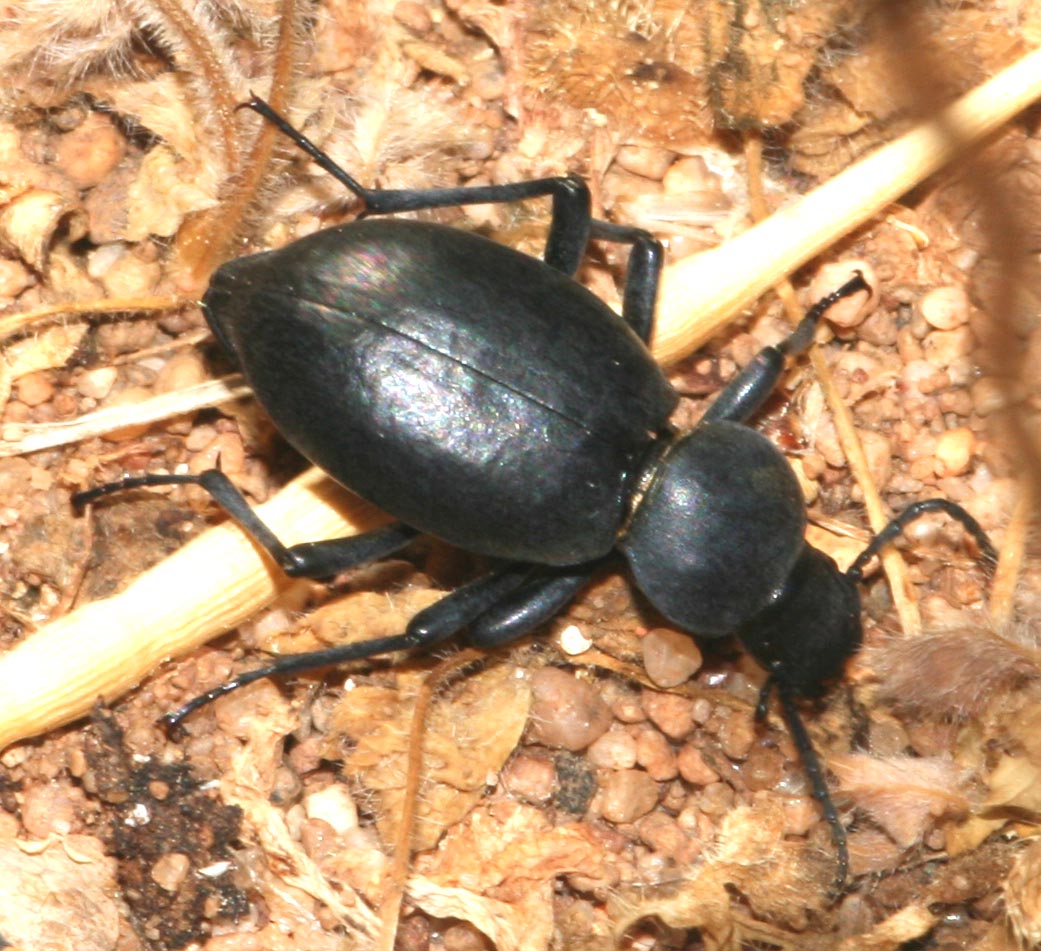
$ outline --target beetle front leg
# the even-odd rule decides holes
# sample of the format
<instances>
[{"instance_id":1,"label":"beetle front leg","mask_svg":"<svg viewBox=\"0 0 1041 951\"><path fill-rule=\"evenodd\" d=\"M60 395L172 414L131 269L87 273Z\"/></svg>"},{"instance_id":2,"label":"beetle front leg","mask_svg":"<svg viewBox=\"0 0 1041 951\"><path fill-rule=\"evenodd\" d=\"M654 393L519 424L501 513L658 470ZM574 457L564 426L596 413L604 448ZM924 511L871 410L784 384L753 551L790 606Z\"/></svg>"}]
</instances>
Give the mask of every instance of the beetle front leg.
<instances>
[{"instance_id":1,"label":"beetle front leg","mask_svg":"<svg viewBox=\"0 0 1041 951\"><path fill-rule=\"evenodd\" d=\"M828 308L838 301L860 291L871 291L861 274L857 271L856 276L812 306L793 332L777 345L763 348L747 366L723 389L704 415L703 420L745 422L763 405L775 388L783 370L786 356L800 354L809 347L820 318Z\"/></svg>"},{"instance_id":2,"label":"beetle front leg","mask_svg":"<svg viewBox=\"0 0 1041 951\"><path fill-rule=\"evenodd\" d=\"M329 578L344 570L386 557L404 548L419 534L417 530L400 523L394 523L354 536L286 546L254 512L245 498L224 473L215 468L198 474L153 474L127 478L73 495L73 505L81 507L109 494L135 488L164 485L196 485L208 492L213 499L259 545L264 549L288 576L321 579Z\"/></svg>"}]
</instances>

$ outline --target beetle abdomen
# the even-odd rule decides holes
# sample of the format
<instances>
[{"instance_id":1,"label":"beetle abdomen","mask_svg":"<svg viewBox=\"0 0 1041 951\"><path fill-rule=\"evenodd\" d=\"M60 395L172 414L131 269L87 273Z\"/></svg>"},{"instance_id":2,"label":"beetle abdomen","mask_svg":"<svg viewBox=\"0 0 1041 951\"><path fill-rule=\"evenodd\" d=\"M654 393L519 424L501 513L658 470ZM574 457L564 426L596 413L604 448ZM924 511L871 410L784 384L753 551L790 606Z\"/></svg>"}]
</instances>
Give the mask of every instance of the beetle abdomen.
<instances>
[{"instance_id":1,"label":"beetle abdomen","mask_svg":"<svg viewBox=\"0 0 1041 951\"><path fill-rule=\"evenodd\" d=\"M210 325L235 356L278 428L306 456L338 480L407 523L467 549L494 556L554 564L580 563L609 552L621 522L628 478L677 399L637 336L597 298L540 262L482 238L435 225L387 220L362 222L320 232L278 252L276 272L265 254L233 261L216 273L205 301Z\"/></svg>"}]
</instances>

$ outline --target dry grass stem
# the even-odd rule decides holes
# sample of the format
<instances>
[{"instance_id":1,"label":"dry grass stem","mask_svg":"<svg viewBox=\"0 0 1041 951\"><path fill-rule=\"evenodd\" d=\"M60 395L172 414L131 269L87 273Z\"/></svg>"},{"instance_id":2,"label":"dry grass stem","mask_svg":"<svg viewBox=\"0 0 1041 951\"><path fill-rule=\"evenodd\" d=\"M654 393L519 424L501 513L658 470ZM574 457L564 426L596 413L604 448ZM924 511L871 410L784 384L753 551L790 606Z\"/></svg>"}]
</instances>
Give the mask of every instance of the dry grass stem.
<instances>
[{"instance_id":1,"label":"dry grass stem","mask_svg":"<svg viewBox=\"0 0 1041 951\"><path fill-rule=\"evenodd\" d=\"M133 404L102 409L68 421L49 424L7 424L0 428L0 458L24 454L73 443L133 426L146 425L249 396L252 392L237 374L167 393Z\"/></svg>"}]
</instances>

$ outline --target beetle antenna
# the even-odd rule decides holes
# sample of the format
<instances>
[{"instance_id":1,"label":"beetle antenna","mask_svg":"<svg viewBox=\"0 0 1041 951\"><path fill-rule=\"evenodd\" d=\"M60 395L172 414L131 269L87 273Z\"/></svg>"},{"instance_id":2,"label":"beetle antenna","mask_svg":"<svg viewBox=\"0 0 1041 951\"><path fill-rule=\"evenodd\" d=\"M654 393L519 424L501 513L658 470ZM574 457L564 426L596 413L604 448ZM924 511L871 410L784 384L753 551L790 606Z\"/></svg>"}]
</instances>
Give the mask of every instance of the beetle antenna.
<instances>
[{"instance_id":1,"label":"beetle antenna","mask_svg":"<svg viewBox=\"0 0 1041 951\"><path fill-rule=\"evenodd\" d=\"M423 634L405 633L338 646L327 649L286 656L265 666L243 673L195 697L172 713L164 715L160 722L169 730L177 728L188 715L215 700L239 688L268 677L308 672L348 662L413 648L425 642Z\"/></svg>"},{"instance_id":2,"label":"beetle antenna","mask_svg":"<svg viewBox=\"0 0 1041 951\"><path fill-rule=\"evenodd\" d=\"M810 781L812 796L820 805L824 819L829 825L837 855L837 872L829 893L832 900L841 895L845 887L849 869L849 855L846 831L828 789L822 765L797 706L795 689L772 673L762 688L756 710L756 718L765 717L770 691L776 687L783 716Z\"/></svg>"},{"instance_id":3,"label":"beetle antenna","mask_svg":"<svg viewBox=\"0 0 1041 951\"><path fill-rule=\"evenodd\" d=\"M941 512L958 521L973 538L980 549L981 558L988 567L996 566L998 559L998 552L976 519L960 506L945 499L935 498L913 503L886 525L873 539L847 570L846 575L856 583L862 579L864 569L870 560L885 546L895 540L909 524L924 515L935 512Z\"/></svg>"}]
</instances>

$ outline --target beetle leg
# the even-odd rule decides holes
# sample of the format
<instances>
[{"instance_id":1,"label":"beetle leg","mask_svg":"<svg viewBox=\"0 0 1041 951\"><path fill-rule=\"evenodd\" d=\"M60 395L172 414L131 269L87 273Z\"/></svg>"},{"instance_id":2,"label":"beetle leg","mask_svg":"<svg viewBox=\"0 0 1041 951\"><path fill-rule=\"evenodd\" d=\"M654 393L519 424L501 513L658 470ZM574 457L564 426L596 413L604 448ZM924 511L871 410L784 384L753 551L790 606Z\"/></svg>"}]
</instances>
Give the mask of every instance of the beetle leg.
<instances>
[{"instance_id":1,"label":"beetle leg","mask_svg":"<svg viewBox=\"0 0 1041 951\"><path fill-rule=\"evenodd\" d=\"M453 592L414 616L403 634L350 643L322 650L286 656L264 666L244 673L194 698L177 710L163 717L162 722L168 727L176 727L189 714L232 691L261 679L311 671L402 650L417 648L426 649L453 636L492 606L500 602L530 578L534 566L524 563L507 563Z\"/></svg>"},{"instance_id":2,"label":"beetle leg","mask_svg":"<svg viewBox=\"0 0 1041 951\"><path fill-rule=\"evenodd\" d=\"M838 897L844 889L849 867L849 854L846 830L830 795L820 759L813 745L798 708L793 690L785 684L782 678L775 676L772 680L780 701L781 710L810 782L812 796L819 803L824 818L830 828L837 855L838 865L831 891L832 897ZM764 692L759 704L765 708L764 700L768 694L768 687L764 686Z\"/></svg>"},{"instance_id":3,"label":"beetle leg","mask_svg":"<svg viewBox=\"0 0 1041 951\"><path fill-rule=\"evenodd\" d=\"M868 562L886 545L894 541L909 524L923 515L934 512L942 512L959 522L972 536L979 547L983 559L992 565L997 563L998 555L992 543L975 518L959 505L946 499L935 498L917 502L910 505L878 532L866 548L854 561L846 572L847 576L854 581L859 581Z\"/></svg>"},{"instance_id":4,"label":"beetle leg","mask_svg":"<svg viewBox=\"0 0 1041 951\"><path fill-rule=\"evenodd\" d=\"M365 206L362 216L431 209L441 207L491 203L505 203L539 197L553 197L552 218L544 255L545 263L571 276L577 271L587 244L591 227L590 197L588 186L578 176L560 176L510 184L434 189L372 189L364 187L329 156L261 99L255 95L245 104L273 124L299 147L316 163L362 200Z\"/></svg>"},{"instance_id":5,"label":"beetle leg","mask_svg":"<svg viewBox=\"0 0 1041 951\"><path fill-rule=\"evenodd\" d=\"M591 223L591 238L632 245L628 261L622 309L622 316L644 342L649 345L656 305L663 261L663 251L661 243L645 230L595 219Z\"/></svg>"},{"instance_id":6,"label":"beetle leg","mask_svg":"<svg viewBox=\"0 0 1041 951\"><path fill-rule=\"evenodd\" d=\"M491 648L523 637L558 614L576 595L603 563L604 558L593 562L557 571L545 576L537 575L484 612L472 624L466 643L476 647Z\"/></svg>"},{"instance_id":7,"label":"beetle leg","mask_svg":"<svg viewBox=\"0 0 1041 951\"><path fill-rule=\"evenodd\" d=\"M784 366L785 356L797 355L807 349L811 342L819 319L828 308L838 301L855 293L870 289L858 271L856 276L813 305L791 335L777 345L763 348L749 364L723 389L704 415L705 420L727 420L740 423L745 422L763 405L775 388Z\"/></svg>"},{"instance_id":8,"label":"beetle leg","mask_svg":"<svg viewBox=\"0 0 1041 951\"><path fill-rule=\"evenodd\" d=\"M126 478L74 495L72 501L78 507L90 503L103 496L124 490L149 486L191 484L203 488L282 569L289 577L329 578L344 570L389 556L405 547L419 534L417 530L400 523L394 523L354 536L285 546L264 522L259 519L243 495L221 470L211 469L198 474L154 474Z\"/></svg>"}]
</instances>

